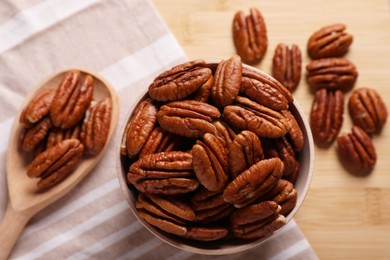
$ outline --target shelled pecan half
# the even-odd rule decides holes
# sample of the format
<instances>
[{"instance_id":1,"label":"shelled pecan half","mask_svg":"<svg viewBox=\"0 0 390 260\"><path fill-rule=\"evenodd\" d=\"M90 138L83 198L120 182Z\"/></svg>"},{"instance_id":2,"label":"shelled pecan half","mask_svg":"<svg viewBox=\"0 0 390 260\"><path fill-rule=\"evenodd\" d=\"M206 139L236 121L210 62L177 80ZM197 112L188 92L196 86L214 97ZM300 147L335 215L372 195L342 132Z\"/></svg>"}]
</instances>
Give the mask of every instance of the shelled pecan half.
<instances>
[{"instance_id":1,"label":"shelled pecan half","mask_svg":"<svg viewBox=\"0 0 390 260\"><path fill-rule=\"evenodd\" d=\"M49 108L52 101L55 93L55 89L46 89L42 91L29 102L23 109L19 119L20 123L24 124L26 128L27 127L30 127L41 119L49 114Z\"/></svg>"}]
</instances>

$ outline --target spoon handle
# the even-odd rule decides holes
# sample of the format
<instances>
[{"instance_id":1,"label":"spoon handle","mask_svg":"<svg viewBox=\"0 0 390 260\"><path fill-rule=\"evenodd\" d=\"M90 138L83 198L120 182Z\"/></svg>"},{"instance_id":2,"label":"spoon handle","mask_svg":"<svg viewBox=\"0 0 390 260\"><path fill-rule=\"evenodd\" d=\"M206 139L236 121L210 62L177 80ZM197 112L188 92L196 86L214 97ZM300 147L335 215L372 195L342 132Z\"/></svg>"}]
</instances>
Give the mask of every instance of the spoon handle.
<instances>
[{"instance_id":1,"label":"spoon handle","mask_svg":"<svg viewBox=\"0 0 390 260\"><path fill-rule=\"evenodd\" d=\"M15 211L12 207L10 202L8 202L7 210L3 219L0 225L0 260L4 260L8 258L18 238L25 226L32 216L32 214L28 211L26 215L22 212Z\"/></svg>"}]
</instances>

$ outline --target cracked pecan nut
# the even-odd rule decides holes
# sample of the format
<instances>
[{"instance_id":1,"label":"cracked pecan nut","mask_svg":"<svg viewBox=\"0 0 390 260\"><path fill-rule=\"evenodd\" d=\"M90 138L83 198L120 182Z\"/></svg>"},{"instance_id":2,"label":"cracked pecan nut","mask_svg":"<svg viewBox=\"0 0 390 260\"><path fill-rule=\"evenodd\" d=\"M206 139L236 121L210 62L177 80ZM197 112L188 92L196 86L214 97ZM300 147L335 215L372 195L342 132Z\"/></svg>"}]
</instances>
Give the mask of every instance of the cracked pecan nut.
<instances>
[{"instance_id":1,"label":"cracked pecan nut","mask_svg":"<svg viewBox=\"0 0 390 260\"><path fill-rule=\"evenodd\" d=\"M287 180L283 179L279 179L279 180L276 184L272 190L270 190L265 199L266 200L271 200L275 202L282 207L280 211L279 214L283 215L286 217L294 208L296 204L297 200L297 193L294 187L293 183L292 183Z\"/></svg>"},{"instance_id":2,"label":"cracked pecan nut","mask_svg":"<svg viewBox=\"0 0 390 260\"><path fill-rule=\"evenodd\" d=\"M211 96L214 104L218 107L224 107L233 103L234 100L238 95L240 89L242 74L242 67L241 58L236 55L225 61L226 60L222 60L218 65L215 72L214 81L212 88Z\"/></svg>"},{"instance_id":3,"label":"cracked pecan nut","mask_svg":"<svg viewBox=\"0 0 390 260\"><path fill-rule=\"evenodd\" d=\"M264 154L261 142L257 135L250 131L244 130L237 135L232 143L229 147L228 151L229 159L229 166L231 177L234 178L236 177L251 166L259 161L264 159Z\"/></svg>"},{"instance_id":4,"label":"cracked pecan nut","mask_svg":"<svg viewBox=\"0 0 390 260\"><path fill-rule=\"evenodd\" d=\"M217 137L207 132L203 137L204 141L202 143L199 139L192 149L193 163L193 168L196 176L199 182L207 189L211 191L221 191L225 186L228 180L227 169L228 171L228 157L226 148L222 144Z\"/></svg>"},{"instance_id":5,"label":"cracked pecan nut","mask_svg":"<svg viewBox=\"0 0 390 260\"><path fill-rule=\"evenodd\" d=\"M222 118L224 120L231 125L241 130L248 130L253 132L260 137L271 138L275 138L283 136L290 130L290 125L287 118L281 113L259 104L247 98L238 96L234 104L229 106L226 106L223 111Z\"/></svg>"},{"instance_id":6,"label":"cracked pecan nut","mask_svg":"<svg viewBox=\"0 0 390 260\"><path fill-rule=\"evenodd\" d=\"M135 186L139 191L153 194L170 195L182 194L191 192L198 188L199 184L195 177L193 170L193 159L191 153L174 151L175 152L163 152L144 156L130 166L127 177L129 182Z\"/></svg>"},{"instance_id":7,"label":"cracked pecan nut","mask_svg":"<svg viewBox=\"0 0 390 260\"><path fill-rule=\"evenodd\" d=\"M49 114L49 108L55 93L55 89L47 89L42 91L29 102L23 109L19 119L20 123L24 124L26 128L27 127L30 127L41 119Z\"/></svg>"},{"instance_id":8,"label":"cracked pecan nut","mask_svg":"<svg viewBox=\"0 0 390 260\"><path fill-rule=\"evenodd\" d=\"M314 139L316 143L322 146L328 146L332 144L337 137L340 131L343 121L344 97L343 93L339 90L333 91L329 91L325 89L319 89L315 94L312 105L310 116L310 124Z\"/></svg>"},{"instance_id":9,"label":"cracked pecan nut","mask_svg":"<svg viewBox=\"0 0 390 260\"><path fill-rule=\"evenodd\" d=\"M158 108L152 100L153 99L146 99L139 104L136 109L131 119L126 128L126 133L123 137L122 143L126 145L126 151L121 151L126 154L130 157L134 157L138 155L148 138L150 134L153 130L155 125L157 116Z\"/></svg>"},{"instance_id":10,"label":"cracked pecan nut","mask_svg":"<svg viewBox=\"0 0 390 260\"><path fill-rule=\"evenodd\" d=\"M176 101L184 98L190 95L195 92L210 79L212 73L210 69L205 67L206 63L202 60L194 60L179 65L174 67L169 70L162 73L155 79L149 87L149 94L152 99L163 102L170 101Z\"/></svg>"},{"instance_id":11,"label":"cracked pecan nut","mask_svg":"<svg viewBox=\"0 0 390 260\"><path fill-rule=\"evenodd\" d=\"M31 127L30 128L26 128L24 133L22 137L22 142L21 146L24 151L28 152L32 151L36 147L43 142L51 128L52 127L52 123L49 117L45 117Z\"/></svg>"},{"instance_id":12,"label":"cracked pecan nut","mask_svg":"<svg viewBox=\"0 0 390 260\"><path fill-rule=\"evenodd\" d=\"M338 150L339 157L344 166L352 173L356 175L365 175L372 171L376 163L376 151L370 136L363 130L357 126L353 126L351 133L341 135L337 138Z\"/></svg>"},{"instance_id":13,"label":"cracked pecan nut","mask_svg":"<svg viewBox=\"0 0 390 260\"><path fill-rule=\"evenodd\" d=\"M301 78L302 62L302 55L299 46L295 44L292 44L291 47L282 43L277 45L274 53L272 65L272 74L274 78L281 82L283 86L287 88L292 93L298 86Z\"/></svg>"},{"instance_id":14,"label":"cracked pecan nut","mask_svg":"<svg viewBox=\"0 0 390 260\"><path fill-rule=\"evenodd\" d=\"M178 101L169 103L161 106L157 114L157 119L161 127L167 131L179 135L192 138L201 138L206 133L215 133L215 126L212 124L213 120L220 117L220 113L217 108L209 104L192 100L186 100L184 101Z\"/></svg>"},{"instance_id":15,"label":"cracked pecan nut","mask_svg":"<svg viewBox=\"0 0 390 260\"><path fill-rule=\"evenodd\" d=\"M279 82L265 73L258 71L252 69L244 66L242 74L242 82L240 90L241 93L260 104L275 110L285 110L289 108L289 104L293 102L293 97L289 90L288 90Z\"/></svg>"},{"instance_id":16,"label":"cracked pecan nut","mask_svg":"<svg viewBox=\"0 0 390 260\"><path fill-rule=\"evenodd\" d=\"M374 89L366 88L360 88L353 91L353 92L349 99L348 105L349 113L352 119L353 123L361 128L368 133L371 134L380 132L386 122L388 113L384 102L378 93Z\"/></svg>"},{"instance_id":17,"label":"cracked pecan nut","mask_svg":"<svg viewBox=\"0 0 390 260\"><path fill-rule=\"evenodd\" d=\"M311 61L306 67L307 71L307 79L309 84L314 91L323 88L330 90L340 90L346 92L352 89L355 83L358 76L358 73L354 64L348 60L344 58L325 58Z\"/></svg>"},{"instance_id":18,"label":"cracked pecan nut","mask_svg":"<svg viewBox=\"0 0 390 260\"><path fill-rule=\"evenodd\" d=\"M303 149L304 145L305 142L303 133L294 115L288 110L281 111L286 117L288 120L290 125L290 129L287 134L287 136L294 149L294 151L299 152Z\"/></svg>"},{"instance_id":19,"label":"cracked pecan nut","mask_svg":"<svg viewBox=\"0 0 390 260\"><path fill-rule=\"evenodd\" d=\"M79 71L69 71L57 88L49 109L50 116L54 126L65 129L69 128L75 125L83 118L85 113L89 107L93 97L94 85L93 77L87 74L81 84L81 76Z\"/></svg>"},{"instance_id":20,"label":"cracked pecan nut","mask_svg":"<svg viewBox=\"0 0 390 260\"><path fill-rule=\"evenodd\" d=\"M268 45L268 41L266 27L263 17L260 12L257 8L250 8L248 16L245 16L244 12L240 11L236 13L233 20L232 29L234 43L237 53L242 59L244 63L251 64L255 64L260 62L264 56L266 52Z\"/></svg>"},{"instance_id":21,"label":"cracked pecan nut","mask_svg":"<svg viewBox=\"0 0 390 260\"><path fill-rule=\"evenodd\" d=\"M48 135L46 147L47 148L51 147L67 139L79 139L80 136L81 126L80 124L68 129L52 128L49 133Z\"/></svg>"},{"instance_id":22,"label":"cracked pecan nut","mask_svg":"<svg viewBox=\"0 0 390 260\"><path fill-rule=\"evenodd\" d=\"M112 103L111 98L107 97L100 101L95 105L89 109L81 128L80 139L84 145L86 155L96 155L102 151L107 141L111 123L112 109Z\"/></svg>"},{"instance_id":23,"label":"cracked pecan nut","mask_svg":"<svg viewBox=\"0 0 390 260\"><path fill-rule=\"evenodd\" d=\"M230 182L223 192L224 200L232 204L237 208L241 208L255 201L263 195L272 188L275 184L282 176L284 168L283 162L278 158L273 158L269 159L262 160L253 165L248 169L243 172Z\"/></svg>"},{"instance_id":24,"label":"cracked pecan nut","mask_svg":"<svg viewBox=\"0 0 390 260\"><path fill-rule=\"evenodd\" d=\"M76 139L69 139L61 142L49 148L38 155L31 163L27 168L27 175L31 178L41 178L37 185L41 189L43 189L51 187L65 179L73 170L81 160L84 148L80 141Z\"/></svg>"},{"instance_id":25,"label":"cracked pecan nut","mask_svg":"<svg viewBox=\"0 0 390 260\"><path fill-rule=\"evenodd\" d=\"M286 223L286 219L283 215L279 214L281 208L278 204L273 201L267 201L248 206L237 210L231 215L230 222L230 226L233 232L233 235L239 238L246 239L251 239L260 238L268 235L274 232L280 228Z\"/></svg>"},{"instance_id":26,"label":"cracked pecan nut","mask_svg":"<svg viewBox=\"0 0 390 260\"><path fill-rule=\"evenodd\" d=\"M347 53L349 48L353 41L353 36L345 31L347 27L343 24L333 24L324 27L313 33L309 39L307 45L308 54L312 59L316 59L342 56Z\"/></svg>"}]
</instances>

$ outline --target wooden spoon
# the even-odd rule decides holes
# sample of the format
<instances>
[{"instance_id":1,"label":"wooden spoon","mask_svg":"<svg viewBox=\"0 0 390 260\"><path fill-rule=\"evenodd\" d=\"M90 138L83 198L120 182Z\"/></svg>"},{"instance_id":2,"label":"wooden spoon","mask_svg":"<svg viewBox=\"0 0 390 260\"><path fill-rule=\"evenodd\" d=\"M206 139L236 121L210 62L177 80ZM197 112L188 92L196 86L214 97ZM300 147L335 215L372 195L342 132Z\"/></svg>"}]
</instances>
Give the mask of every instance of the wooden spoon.
<instances>
[{"instance_id":1,"label":"wooden spoon","mask_svg":"<svg viewBox=\"0 0 390 260\"><path fill-rule=\"evenodd\" d=\"M6 164L8 190L9 196L7 209L3 220L0 225L0 259L7 259L13 247L22 231L29 220L37 213L66 194L80 182L91 170L99 161L108 145L117 124L119 113L118 97L112 86L101 78L88 71L76 69L80 71L82 76L88 74L94 77L94 100L99 101L106 97L111 97L112 101L112 115L110 129L107 141L104 148L98 155L91 157L84 157L72 174L60 183L53 187L42 192L37 187L37 183L38 179L32 179L27 176L27 167L31 160L31 156L22 151L20 147L20 139L24 126L19 123L20 112L16 117L12 128L7 156L7 166ZM26 100L26 104L35 96L38 91L49 88L56 88L68 71L68 70L55 73L39 84L28 96Z\"/></svg>"}]
</instances>

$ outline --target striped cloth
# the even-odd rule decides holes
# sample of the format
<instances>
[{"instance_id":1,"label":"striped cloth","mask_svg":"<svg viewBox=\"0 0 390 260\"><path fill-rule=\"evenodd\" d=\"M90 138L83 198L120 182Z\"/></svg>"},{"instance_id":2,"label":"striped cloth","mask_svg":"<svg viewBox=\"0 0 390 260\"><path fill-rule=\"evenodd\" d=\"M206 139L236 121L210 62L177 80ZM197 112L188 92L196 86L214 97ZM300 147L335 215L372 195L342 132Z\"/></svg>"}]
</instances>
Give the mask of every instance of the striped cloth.
<instances>
[{"instance_id":1,"label":"striped cloth","mask_svg":"<svg viewBox=\"0 0 390 260\"><path fill-rule=\"evenodd\" d=\"M0 127L1 131L0 146L0 172L5 173L6 154L11 125L27 94L42 78L58 70L74 67L84 68L98 73L111 83L119 93L120 101L120 122L124 121L129 107L145 89L156 75L170 67L186 60L186 55L159 16L150 2L143 0L124 0L120 1L108 0L2 0L0 4ZM53 205L37 214L27 225L12 252L11 259L137 259L212 259L207 256L201 256L179 250L162 242L156 238L140 224L132 214L121 193L116 175L115 158L115 140L119 134L117 130L112 141L102 160L88 177L83 181L69 194ZM215 259L237 258L246 259L317 259L316 255L293 220L284 229L258 248L229 256L211 257ZM0 174L0 219L4 216L7 200L6 175Z\"/></svg>"}]
</instances>

